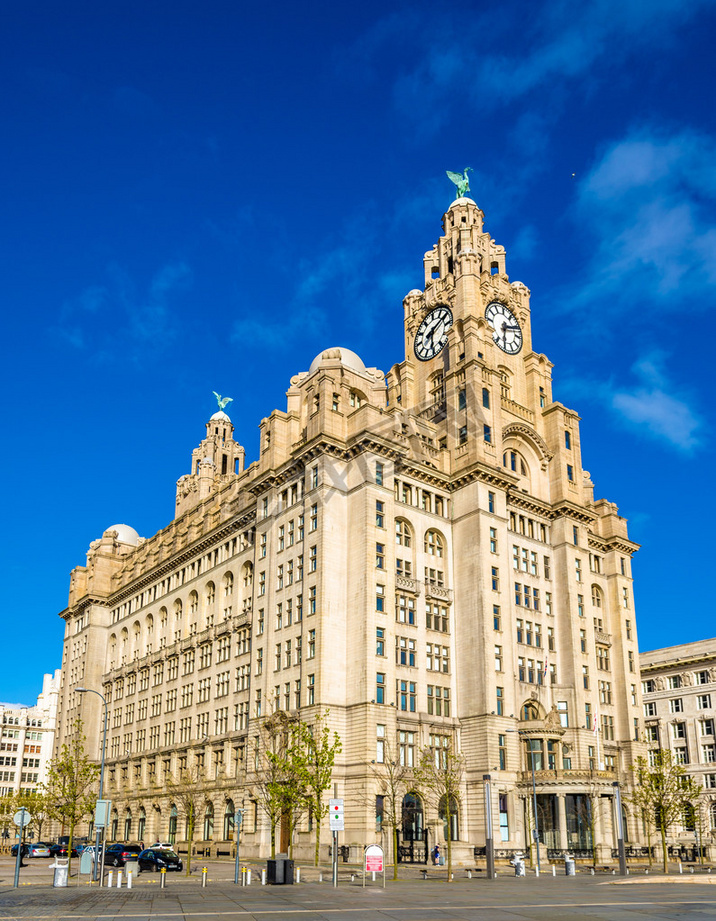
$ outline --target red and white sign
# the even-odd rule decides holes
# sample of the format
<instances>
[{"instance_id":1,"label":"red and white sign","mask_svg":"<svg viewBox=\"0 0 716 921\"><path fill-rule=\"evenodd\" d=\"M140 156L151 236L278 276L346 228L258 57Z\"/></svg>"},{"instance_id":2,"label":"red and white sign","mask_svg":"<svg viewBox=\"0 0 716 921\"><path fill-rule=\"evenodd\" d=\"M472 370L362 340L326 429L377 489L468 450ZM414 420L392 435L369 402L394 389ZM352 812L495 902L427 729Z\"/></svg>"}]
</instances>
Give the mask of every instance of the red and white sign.
<instances>
[{"instance_id":1,"label":"red and white sign","mask_svg":"<svg viewBox=\"0 0 716 921\"><path fill-rule=\"evenodd\" d=\"M365 872L380 873L384 872L384 853L382 848L377 845L371 845L365 848Z\"/></svg>"},{"instance_id":2,"label":"red and white sign","mask_svg":"<svg viewBox=\"0 0 716 921\"><path fill-rule=\"evenodd\" d=\"M344 831L344 804L343 799L329 799L329 827L331 831Z\"/></svg>"}]
</instances>

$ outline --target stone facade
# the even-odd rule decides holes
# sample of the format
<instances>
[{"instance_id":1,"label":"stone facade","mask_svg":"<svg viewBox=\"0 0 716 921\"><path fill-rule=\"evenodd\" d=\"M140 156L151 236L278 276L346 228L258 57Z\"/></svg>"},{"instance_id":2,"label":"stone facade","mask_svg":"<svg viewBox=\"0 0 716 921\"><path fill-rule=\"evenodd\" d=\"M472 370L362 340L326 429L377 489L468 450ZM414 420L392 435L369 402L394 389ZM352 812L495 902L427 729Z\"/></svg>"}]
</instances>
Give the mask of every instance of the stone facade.
<instances>
[{"instance_id":1,"label":"stone facade","mask_svg":"<svg viewBox=\"0 0 716 921\"><path fill-rule=\"evenodd\" d=\"M0 704L0 721L2 725L2 738L0 742L0 797L22 792L37 792L41 784L46 781L48 764L53 757L61 673L58 668L53 674L44 674L42 690L34 706L22 706L15 704Z\"/></svg>"},{"instance_id":2,"label":"stone facade","mask_svg":"<svg viewBox=\"0 0 716 921\"><path fill-rule=\"evenodd\" d=\"M640 733L641 698L631 568L634 545L614 503L595 497L582 463L578 414L553 399L550 361L532 349L529 290L506 275L506 253L483 228L483 213L472 200L462 197L443 216L443 235L424 258L425 286L404 298L405 358L384 375L344 347L325 350L289 382L286 408L261 421L260 458L247 467L228 414L215 412L186 475L177 484L176 518L146 541L125 525L108 529L72 574L63 660L62 725L82 711L94 751L99 755L101 700L72 692L77 684L103 690L109 708L108 791L114 803L114 838L183 837L166 784L179 768L197 767L208 813L196 827L212 850L228 850L233 807L245 807L242 845L248 854L266 853L268 832L258 804L252 751L262 721L277 710L309 720L325 711L344 744L333 777L345 802L346 827L341 843L358 846L388 837L381 825L382 763L393 758L410 767L429 748L437 760L447 745L462 753L465 767L453 822L456 858L467 861L484 842L483 774L491 773L495 841L504 848L524 848L530 839L531 777L528 749L534 752L540 838L547 849L589 847L588 801L594 801L598 843L607 857L613 845L612 784L618 778L627 788ZM446 825L438 803L418 790L408 793L401 840L403 858L424 859L424 847L444 840ZM304 818L295 834L296 854L310 853L315 833Z\"/></svg>"},{"instance_id":3,"label":"stone facade","mask_svg":"<svg viewBox=\"0 0 716 921\"><path fill-rule=\"evenodd\" d=\"M696 821L687 821L672 827L669 843L674 846L696 847L700 837L711 860L716 854L716 638L643 652L640 657L646 742L650 753L660 749L670 749L674 759L685 766L688 773L703 786L704 792L696 806Z\"/></svg>"}]
</instances>

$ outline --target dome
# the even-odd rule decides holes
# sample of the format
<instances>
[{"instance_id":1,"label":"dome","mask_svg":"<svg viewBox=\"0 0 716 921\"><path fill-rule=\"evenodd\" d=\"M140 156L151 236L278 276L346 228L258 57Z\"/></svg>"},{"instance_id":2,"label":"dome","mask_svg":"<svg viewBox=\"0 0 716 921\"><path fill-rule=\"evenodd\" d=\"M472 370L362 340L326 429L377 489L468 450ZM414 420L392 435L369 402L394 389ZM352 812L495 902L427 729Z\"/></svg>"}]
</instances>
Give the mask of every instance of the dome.
<instances>
[{"instance_id":1,"label":"dome","mask_svg":"<svg viewBox=\"0 0 716 921\"><path fill-rule=\"evenodd\" d=\"M117 538L120 542L136 546L139 543L140 537L137 531L133 528L125 524L115 524L106 530L103 536L107 534L109 530L117 532Z\"/></svg>"},{"instance_id":2,"label":"dome","mask_svg":"<svg viewBox=\"0 0 716 921\"><path fill-rule=\"evenodd\" d=\"M230 417L226 413L221 410L219 410L210 417L210 421L214 421L231 422Z\"/></svg>"},{"instance_id":3,"label":"dome","mask_svg":"<svg viewBox=\"0 0 716 921\"><path fill-rule=\"evenodd\" d=\"M352 350L342 347L336 347L324 350L315 357L310 366L309 373L311 373L317 369L323 360L334 360L338 359L344 365L360 373L365 373L366 369L364 364L360 357Z\"/></svg>"},{"instance_id":4,"label":"dome","mask_svg":"<svg viewBox=\"0 0 716 921\"><path fill-rule=\"evenodd\" d=\"M475 201L468 197L464 196L454 200L450 206L450 210L457 205L470 204L477 206Z\"/></svg>"}]
</instances>

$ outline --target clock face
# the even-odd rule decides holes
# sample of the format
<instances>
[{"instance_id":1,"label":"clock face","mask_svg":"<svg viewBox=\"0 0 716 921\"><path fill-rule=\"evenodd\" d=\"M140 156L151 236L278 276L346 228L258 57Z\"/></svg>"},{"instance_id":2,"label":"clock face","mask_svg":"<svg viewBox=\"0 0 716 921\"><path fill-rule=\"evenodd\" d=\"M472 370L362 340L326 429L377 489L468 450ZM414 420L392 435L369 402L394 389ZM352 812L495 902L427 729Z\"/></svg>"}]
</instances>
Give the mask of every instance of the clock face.
<instances>
[{"instance_id":1,"label":"clock face","mask_svg":"<svg viewBox=\"0 0 716 921\"><path fill-rule=\"evenodd\" d=\"M447 306L441 305L430 311L423 319L416 334L414 345L415 356L422 361L428 361L437 355L447 343L448 333L453 324L452 312Z\"/></svg>"},{"instance_id":2,"label":"clock face","mask_svg":"<svg viewBox=\"0 0 716 921\"><path fill-rule=\"evenodd\" d=\"M516 354L521 350L523 342L522 331L515 315L505 304L496 301L489 304L485 311L485 316L493 329L493 340L501 350L509 354Z\"/></svg>"}]
</instances>

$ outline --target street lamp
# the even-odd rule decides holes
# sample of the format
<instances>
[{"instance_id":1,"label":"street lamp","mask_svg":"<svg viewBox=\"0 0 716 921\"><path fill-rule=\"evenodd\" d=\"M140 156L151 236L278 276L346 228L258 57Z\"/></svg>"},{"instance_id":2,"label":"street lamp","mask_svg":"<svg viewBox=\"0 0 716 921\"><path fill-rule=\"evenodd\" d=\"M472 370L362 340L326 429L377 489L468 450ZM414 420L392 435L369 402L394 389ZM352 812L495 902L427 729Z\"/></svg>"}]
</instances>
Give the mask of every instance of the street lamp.
<instances>
[{"instance_id":1,"label":"street lamp","mask_svg":"<svg viewBox=\"0 0 716 921\"><path fill-rule=\"evenodd\" d=\"M81 694L88 693L94 693L102 700L104 708L104 723L99 784L99 801L103 801L104 770L105 766L106 746L108 722L108 706L106 698L97 690L81 687L76 687L75 691ZM106 825L107 817L105 813L105 825L103 829L96 827L96 837L95 858L93 872L93 880L98 881L98 868L100 860L100 840L102 836L102 830L106 831ZM102 867L104 864L104 854L102 854ZM99 878L101 886L102 880L101 875Z\"/></svg>"}]
</instances>

